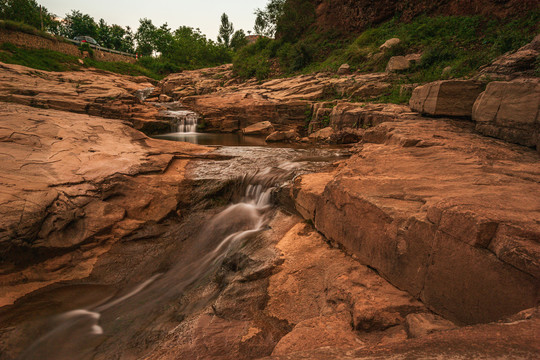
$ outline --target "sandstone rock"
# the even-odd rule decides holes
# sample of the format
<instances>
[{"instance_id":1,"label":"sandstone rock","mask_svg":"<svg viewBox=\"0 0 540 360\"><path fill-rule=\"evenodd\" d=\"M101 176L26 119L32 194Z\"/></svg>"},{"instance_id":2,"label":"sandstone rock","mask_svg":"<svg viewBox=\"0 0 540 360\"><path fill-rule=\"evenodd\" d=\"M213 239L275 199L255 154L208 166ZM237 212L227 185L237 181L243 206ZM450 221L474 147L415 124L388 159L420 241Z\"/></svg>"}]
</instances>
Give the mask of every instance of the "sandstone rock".
<instances>
[{"instance_id":1,"label":"sandstone rock","mask_svg":"<svg viewBox=\"0 0 540 360\"><path fill-rule=\"evenodd\" d=\"M255 123L263 121L270 121L276 130L281 131L303 128L313 101L338 96L353 96L359 98L372 98L387 92L391 85L388 79L389 75L384 73L370 74L358 74L335 77L330 74L302 75L289 78L270 80L261 84L254 82L248 82L218 89L214 92L199 96L192 81L199 83L204 81L206 75L202 75L203 70L199 70L196 74L192 74L197 80L187 78L187 74L180 76L171 76L163 81L160 86L163 92L177 99L181 99L183 104L204 117L208 131L235 132ZM314 123L309 131L316 131L320 126ZM217 72L216 68L208 71L211 75ZM182 85L184 81L188 85ZM313 113L317 117L315 109Z\"/></svg>"},{"instance_id":2,"label":"sandstone rock","mask_svg":"<svg viewBox=\"0 0 540 360\"><path fill-rule=\"evenodd\" d=\"M338 75L343 75L350 74L351 70L350 71L350 66L347 64L342 64L337 71Z\"/></svg>"},{"instance_id":3,"label":"sandstone rock","mask_svg":"<svg viewBox=\"0 0 540 360\"><path fill-rule=\"evenodd\" d=\"M296 141L300 138L298 133L294 130L291 130L287 131L277 131L267 136L266 141L269 142L287 142Z\"/></svg>"},{"instance_id":4,"label":"sandstone rock","mask_svg":"<svg viewBox=\"0 0 540 360\"><path fill-rule=\"evenodd\" d=\"M410 66L410 62L403 56L395 56L390 58L386 68L387 73L388 72L392 72L404 70L408 69Z\"/></svg>"},{"instance_id":5,"label":"sandstone rock","mask_svg":"<svg viewBox=\"0 0 540 360\"><path fill-rule=\"evenodd\" d=\"M412 110L417 111L426 115L439 116L472 117L472 107L478 96L482 91L482 87L480 83L466 80L443 80L420 86L415 88L409 103Z\"/></svg>"},{"instance_id":6,"label":"sandstone rock","mask_svg":"<svg viewBox=\"0 0 540 360\"><path fill-rule=\"evenodd\" d=\"M242 130L244 134L251 135L266 135L271 133L274 132L274 128L271 122L267 121L263 121L265 122L261 122L251 125L247 127Z\"/></svg>"},{"instance_id":7,"label":"sandstone rock","mask_svg":"<svg viewBox=\"0 0 540 360\"><path fill-rule=\"evenodd\" d=\"M174 100L169 96L164 94L159 95L159 98L158 98L160 102L170 102Z\"/></svg>"},{"instance_id":8,"label":"sandstone rock","mask_svg":"<svg viewBox=\"0 0 540 360\"><path fill-rule=\"evenodd\" d=\"M540 54L540 34L534 38L532 42L526 45L514 52L507 53L498 58L491 64L481 69L476 78L483 79L511 80L520 77L536 77L535 73L536 69L535 65Z\"/></svg>"},{"instance_id":9,"label":"sandstone rock","mask_svg":"<svg viewBox=\"0 0 540 360\"><path fill-rule=\"evenodd\" d=\"M485 91L479 96L474 105L472 116L478 131L486 135L491 136L515 143L540 149L538 138L540 131L540 81L533 79L529 80L520 80L509 82L490 82Z\"/></svg>"},{"instance_id":10,"label":"sandstone rock","mask_svg":"<svg viewBox=\"0 0 540 360\"><path fill-rule=\"evenodd\" d=\"M405 326L409 338L416 338L425 336L437 331L443 331L448 330L455 329L457 326L451 322L441 317L431 313L417 313L413 314L406 315L406 321Z\"/></svg>"},{"instance_id":11,"label":"sandstone rock","mask_svg":"<svg viewBox=\"0 0 540 360\"><path fill-rule=\"evenodd\" d=\"M90 115L130 121L135 128L150 133L165 132L169 130L170 126L168 122L158 119L158 110L153 106L141 103L141 99L147 96L153 95L152 84L147 82L140 82L132 77L96 70L86 69L82 71L68 72L49 72L32 69L18 65L0 64L0 101L16 103L42 108L59 110L78 113L85 113Z\"/></svg>"},{"instance_id":12,"label":"sandstone rock","mask_svg":"<svg viewBox=\"0 0 540 360\"><path fill-rule=\"evenodd\" d=\"M540 228L537 223L539 197L538 158L537 153L475 135L472 124L468 127L460 121L459 127L443 120L431 120L409 116L380 124L365 134L362 146L358 147L358 154L341 164L334 174L305 175L295 181L293 193L299 212L310 220L332 242L337 242L364 263L375 268L395 285L423 300L428 306L452 321L471 323L494 321L521 310L535 306L536 292L540 284L538 267Z\"/></svg>"},{"instance_id":13,"label":"sandstone rock","mask_svg":"<svg viewBox=\"0 0 540 360\"><path fill-rule=\"evenodd\" d=\"M147 222L160 222L179 207L178 193L183 189L184 169L190 154L207 152L205 148L185 143L163 143L149 138L120 121L73 113L0 102L0 121L2 125L0 132L1 163L0 172L0 255L3 260L0 273L0 306L6 305L29 292L60 281L85 278L91 273L97 256L107 251L111 245ZM11 272L21 266L20 272ZM59 253L64 256L54 257Z\"/></svg>"},{"instance_id":14,"label":"sandstone rock","mask_svg":"<svg viewBox=\"0 0 540 360\"><path fill-rule=\"evenodd\" d=\"M309 135L309 138L312 139L319 141L329 141L331 136L334 135L334 130L330 127L326 127L324 128L319 130Z\"/></svg>"},{"instance_id":15,"label":"sandstone rock","mask_svg":"<svg viewBox=\"0 0 540 360\"><path fill-rule=\"evenodd\" d=\"M395 56L390 58L386 68L386 72L393 72L405 70L409 69L413 63L419 62L421 58L421 54L411 54L404 56Z\"/></svg>"},{"instance_id":16,"label":"sandstone rock","mask_svg":"<svg viewBox=\"0 0 540 360\"><path fill-rule=\"evenodd\" d=\"M387 50L388 50L400 44L401 42L402 41L398 38L392 38L388 40L380 46L380 50L384 51Z\"/></svg>"}]
</instances>

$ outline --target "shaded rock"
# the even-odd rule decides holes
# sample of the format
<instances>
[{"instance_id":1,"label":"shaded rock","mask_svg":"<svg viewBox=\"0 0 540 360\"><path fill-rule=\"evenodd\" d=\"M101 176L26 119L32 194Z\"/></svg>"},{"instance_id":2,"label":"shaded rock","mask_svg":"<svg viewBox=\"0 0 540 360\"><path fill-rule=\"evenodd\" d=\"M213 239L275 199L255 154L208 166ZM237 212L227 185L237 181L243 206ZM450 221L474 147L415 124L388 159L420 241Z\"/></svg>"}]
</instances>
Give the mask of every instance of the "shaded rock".
<instances>
[{"instance_id":1,"label":"shaded rock","mask_svg":"<svg viewBox=\"0 0 540 360\"><path fill-rule=\"evenodd\" d=\"M271 122L267 121L263 121L265 122L261 122L248 126L241 131L245 134L254 135L266 135L271 133L274 132L274 128Z\"/></svg>"},{"instance_id":2,"label":"shaded rock","mask_svg":"<svg viewBox=\"0 0 540 360\"><path fill-rule=\"evenodd\" d=\"M450 321L431 313L416 313L407 315L405 321L405 327L409 338L416 338L425 336L437 331L442 331L449 330L457 328L455 324Z\"/></svg>"},{"instance_id":3,"label":"shaded rock","mask_svg":"<svg viewBox=\"0 0 540 360\"><path fill-rule=\"evenodd\" d=\"M388 72L392 72L404 70L408 69L410 66L410 62L403 56L395 56L390 58L386 68L387 73Z\"/></svg>"},{"instance_id":4,"label":"shaded rock","mask_svg":"<svg viewBox=\"0 0 540 360\"><path fill-rule=\"evenodd\" d=\"M441 74L442 76L446 76L450 74L453 68L450 66L448 66L443 69Z\"/></svg>"},{"instance_id":5,"label":"shaded rock","mask_svg":"<svg viewBox=\"0 0 540 360\"><path fill-rule=\"evenodd\" d=\"M274 132L268 136L265 140L268 142L286 142L295 141L299 140L300 137L298 133L294 130L291 130L287 131L278 131Z\"/></svg>"},{"instance_id":6,"label":"shaded rock","mask_svg":"<svg viewBox=\"0 0 540 360\"><path fill-rule=\"evenodd\" d=\"M379 48L384 51L387 50L388 50L400 44L401 42L402 41L398 38L392 38L384 42Z\"/></svg>"},{"instance_id":7,"label":"shaded rock","mask_svg":"<svg viewBox=\"0 0 540 360\"><path fill-rule=\"evenodd\" d=\"M349 65L347 64L342 64L339 68L337 72L338 75L343 75L350 74L351 70Z\"/></svg>"},{"instance_id":8,"label":"shaded rock","mask_svg":"<svg viewBox=\"0 0 540 360\"><path fill-rule=\"evenodd\" d=\"M411 109L426 115L439 116L472 117L472 107L478 96L482 91L482 85L477 82L466 80L443 80L420 86L415 88L409 103Z\"/></svg>"},{"instance_id":9,"label":"shaded rock","mask_svg":"<svg viewBox=\"0 0 540 360\"><path fill-rule=\"evenodd\" d=\"M540 148L539 136L540 132L540 82L538 79L518 80L510 82L490 82L485 91L479 96L474 105L472 116L476 124L476 129L483 134L526 146Z\"/></svg>"}]
</instances>

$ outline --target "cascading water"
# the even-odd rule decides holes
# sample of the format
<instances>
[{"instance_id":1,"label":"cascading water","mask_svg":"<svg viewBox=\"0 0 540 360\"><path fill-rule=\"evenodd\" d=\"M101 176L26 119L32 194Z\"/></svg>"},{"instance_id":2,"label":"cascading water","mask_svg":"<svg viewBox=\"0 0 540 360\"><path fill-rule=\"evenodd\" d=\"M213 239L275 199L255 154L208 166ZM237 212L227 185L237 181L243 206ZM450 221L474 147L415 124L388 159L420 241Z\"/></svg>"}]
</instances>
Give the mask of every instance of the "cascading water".
<instances>
[{"instance_id":1,"label":"cascading water","mask_svg":"<svg viewBox=\"0 0 540 360\"><path fill-rule=\"evenodd\" d=\"M225 148L217 151L234 158L226 161L213 160L201 162L193 175L195 180L198 176L216 176L236 178L237 189L241 189L237 201L212 217L198 234L190 240L190 245L181 256L182 261L176 261L171 267L116 295L104 298L99 303L64 313L51 319L47 331L22 353L21 359L92 359L100 352L99 347L108 342L109 346L117 346L119 334L134 333L149 326L146 319L159 316L163 308L177 302L187 290L193 288L198 282L214 273L229 259L259 234L266 229L273 213L272 194L282 184L318 162L309 157L309 150L256 148L245 150L241 148ZM238 167L251 170L238 179ZM322 154L335 157L336 153L331 151ZM278 159L298 157L296 161Z\"/></svg>"},{"instance_id":2,"label":"cascading water","mask_svg":"<svg viewBox=\"0 0 540 360\"><path fill-rule=\"evenodd\" d=\"M192 134L197 132L197 128L199 116L198 114L192 111L188 110L180 110L174 111L171 110L167 111L168 116L169 116L175 120L176 131L179 133Z\"/></svg>"}]
</instances>

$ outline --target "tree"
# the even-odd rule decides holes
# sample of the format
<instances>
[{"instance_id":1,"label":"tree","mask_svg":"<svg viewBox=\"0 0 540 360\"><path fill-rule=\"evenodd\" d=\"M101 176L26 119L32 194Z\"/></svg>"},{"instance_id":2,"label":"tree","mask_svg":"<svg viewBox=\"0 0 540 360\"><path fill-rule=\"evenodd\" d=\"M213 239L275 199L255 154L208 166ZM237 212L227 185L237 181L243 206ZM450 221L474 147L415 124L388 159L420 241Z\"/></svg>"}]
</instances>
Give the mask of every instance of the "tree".
<instances>
[{"instance_id":1,"label":"tree","mask_svg":"<svg viewBox=\"0 0 540 360\"><path fill-rule=\"evenodd\" d=\"M224 44L226 48L230 47L231 37L233 35L234 29L232 22L230 22L228 17L225 12L224 14L223 12L221 19L221 25L219 29L219 32L218 41L220 44Z\"/></svg>"},{"instance_id":2,"label":"tree","mask_svg":"<svg viewBox=\"0 0 540 360\"><path fill-rule=\"evenodd\" d=\"M164 23L160 28L156 29L154 36L154 46L155 50L161 54L166 53L170 48L174 39L170 29L167 23Z\"/></svg>"},{"instance_id":3,"label":"tree","mask_svg":"<svg viewBox=\"0 0 540 360\"><path fill-rule=\"evenodd\" d=\"M54 22L54 15L50 14L47 9L37 4L35 0L0 0L0 19L15 21L27 24L37 28L41 28L41 21L43 18L43 24L45 28L49 28Z\"/></svg>"},{"instance_id":4,"label":"tree","mask_svg":"<svg viewBox=\"0 0 540 360\"><path fill-rule=\"evenodd\" d=\"M64 20L64 25L61 31L64 36L69 38L73 38L77 36L89 36L94 38L98 38L98 25L95 21L94 18L87 14L84 14L79 11L73 10L71 14L67 14Z\"/></svg>"},{"instance_id":5,"label":"tree","mask_svg":"<svg viewBox=\"0 0 540 360\"><path fill-rule=\"evenodd\" d=\"M230 43L230 47L235 51L237 51L244 46L247 45L248 41L245 34L243 30L237 30L233 35Z\"/></svg>"},{"instance_id":6,"label":"tree","mask_svg":"<svg viewBox=\"0 0 540 360\"><path fill-rule=\"evenodd\" d=\"M145 18L139 20L140 25L135 35L135 38L137 42L137 53L143 56L151 56L155 50L156 38L156 33L157 29L150 19Z\"/></svg>"},{"instance_id":7,"label":"tree","mask_svg":"<svg viewBox=\"0 0 540 360\"><path fill-rule=\"evenodd\" d=\"M263 10L259 8L255 11L256 18L255 23L254 30L257 35L269 37L274 37L279 19L282 17L286 0L270 0L265 9Z\"/></svg>"}]
</instances>

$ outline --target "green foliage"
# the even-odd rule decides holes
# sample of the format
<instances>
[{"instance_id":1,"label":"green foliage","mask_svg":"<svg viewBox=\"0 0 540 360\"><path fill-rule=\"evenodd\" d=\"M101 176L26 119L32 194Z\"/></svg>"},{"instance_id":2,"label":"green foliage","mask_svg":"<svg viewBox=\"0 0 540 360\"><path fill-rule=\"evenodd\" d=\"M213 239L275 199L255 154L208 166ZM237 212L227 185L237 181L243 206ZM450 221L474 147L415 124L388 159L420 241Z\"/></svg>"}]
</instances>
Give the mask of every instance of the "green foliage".
<instances>
[{"instance_id":1,"label":"green foliage","mask_svg":"<svg viewBox=\"0 0 540 360\"><path fill-rule=\"evenodd\" d=\"M79 62L79 58L74 56L68 55L58 52L45 49L28 49L20 48L12 44L6 43L0 45L0 61L6 63L17 64L37 69L48 71L64 71L77 70L83 67L92 67L121 74L136 76L141 75L160 80L163 77L146 68L139 62L134 64L123 62L102 62L89 58L84 59L84 65Z\"/></svg>"},{"instance_id":2,"label":"green foliage","mask_svg":"<svg viewBox=\"0 0 540 360\"><path fill-rule=\"evenodd\" d=\"M42 19L44 29L48 28L53 22L53 15L48 12L46 8L42 7L41 9L35 0L0 0L0 19L13 21L22 23L41 29Z\"/></svg>"},{"instance_id":3,"label":"green foliage","mask_svg":"<svg viewBox=\"0 0 540 360\"><path fill-rule=\"evenodd\" d=\"M49 71L64 71L77 69L79 65L77 57L45 49L27 49L19 48L12 44L6 43L0 44L0 61L6 63L17 64L37 69Z\"/></svg>"},{"instance_id":4,"label":"green foliage","mask_svg":"<svg viewBox=\"0 0 540 360\"><path fill-rule=\"evenodd\" d=\"M87 36L95 38L98 38L98 25L95 21L90 15L81 13L80 11L73 10L72 13L66 15L64 20L64 24L65 24L61 30L61 35L71 39L78 36Z\"/></svg>"},{"instance_id":5,"label":"green foliage","mask_svg":"<svg viewBox=\"0 0 540 360\"><path fill-rule=\"evenodd\" d=\"M315 6L312 0L286 0L283 6L281 14L277 20L276 29L277 37L282 39L285 41L294 42L298 40L315 21Z\"/></svg>"},{"instance_id":6,"label":"green foliage","mask_svg":"<svg viewBox=\"0 0 540 360\"><path fill-rule=\"evenodd\" d=\"M145 18L139 20L139 26L135 35L136 40L138 45L136 50L139 55L144 56L151 56L156 47L157 35L157 29L150 19Z\"/></svg>"},{"instance_id":7,"label":"green foliage","mask_svg":"<svg viewBox=\"0 0 540 360\"><path fill-rule=\"evenodd\" d=\"M236 75L244 79L255 77L259 80L262 80L268 77L270 73L270 58L276 55L275 50L272 45L274 42L267 38L259 38L256 43L247 46L241 49L235 56L233 62L233 70Z\"/></svg>"},{"instance_id":8,"label":"green foliage","mask_svg":"<svg viewBox=\"0 0 540 360\"><path fill-rule=\"evenodd\" d=\"M230 46L234 51L237 51L248 44L248 41L245 34L243 30L242 29L237 31L233 34L231 41Z\"/></svg>"},{"instance_id":9,"label":"green foliage","mask_svg":"<svg viewBox=\"0 0 540 360\"><path fill-rule=\"evenodd\" d=\"M163 76L142 65L143 64L139 61L135 64L123 62L103 62L97 61L93 59L85 59L84 62L86 67L91 67L120 74L134 76L146 76L153 79L158 80L162 79Z\"/></svg>"},{"instance_id":10,"label":"green foliage","mask_svg":"<svg viewBox=\"0 0 540 360\"><path fill-rule=\"evenodd\" d=\"M54 36L46 32L41 31L34 27L23 23L9 20L0 20L0 29L4 29L22 32L46 38L48 39L62 41L63 38Z\"/></svg>"},{"instance_id":11,"label":"green foliage","mask_svg":"<svg viewBox=\"0 0 540 360\"><path fill-rule=\"evenodd\" d=\"M81 53L82 54L85 52L87 52L90 57L93 58L94 56L94 52L93 50L88 43L84 43L79 46L79 50Z\"/></svg>"},{"instance_id":12,"label":"green foliage","mask_svg":"<svg viewBox=\"0 0 540 360\"><path fill-rule=\"evenodd\" d=\"M234 27L232 23L233 22L230 22L228 17L226 13L223 13L221 17L221 24L219 30L219 34L217 39L218 43L222 44L226 47L229 48L231 45L231 38L234 32Z\"/></svg>"},{"instance_id":13,"label":"green foliage","mask_svg":"<svg viewBox=\"0 0 540 360\"><path fill-rule=\"evenodd\" d=\"M268 37L274 37L278 20L282 17L286 0L270 0L265 9L258 8L255 12L256 18L254 28L255 34L258 35Z\"/></svg>"},{"instance_id":14,"label":"green foliage","mask_svg":"<svg viewBox=\"0 0 540 360\"><path fill-rule=\"evenodd\" d=\"M355 38L348 38L339 33L318 31L310 25L312 20L308 1L298 0L287 0L283 6L283 14L277 21L278 40L271 40L257 51L255 47L239 56L235 57L234 64L238 74L245 77L252 76L258 66L267 68L267 64L275 64L283 74L308 73L320 71L336 71L342 63L348 63L352 69L362 72L377 72L384 71L391 56L422 53L421 61L401 73L407 83L419 83L437 80L442 78L471 76L481 66L490 62L507 51L513 51L529 42L538 31L538 24L540 20L540 11L531 11L525 17L513 19L490 19L479 16L438 16L434 17L420 16L408 22L403 22L397 17L387 22L364 31ZM400 44L382 53L378 48L387 40L396 37L401 40ZM386 95L390 101L404 101L403 95L395 91ZM451 67L450 73L442 74L445 67Z\"/></svg>"}]
</instances>

